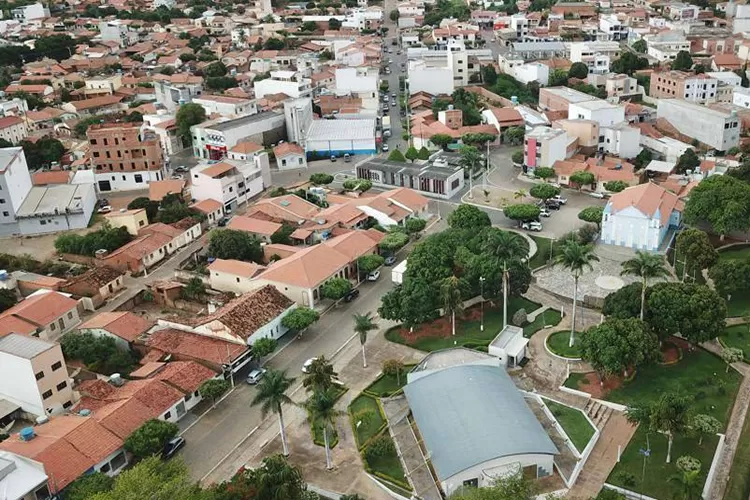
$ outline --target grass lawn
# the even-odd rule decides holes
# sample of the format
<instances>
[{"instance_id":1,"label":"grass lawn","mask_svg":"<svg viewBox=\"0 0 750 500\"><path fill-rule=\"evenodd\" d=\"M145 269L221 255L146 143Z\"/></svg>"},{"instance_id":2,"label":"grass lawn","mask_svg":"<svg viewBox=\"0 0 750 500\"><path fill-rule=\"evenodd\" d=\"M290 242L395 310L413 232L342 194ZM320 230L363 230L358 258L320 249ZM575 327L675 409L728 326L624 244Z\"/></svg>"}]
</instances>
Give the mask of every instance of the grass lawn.
<instances>
[{"instance_id":1,"label":"grass lawn","mask_svg":"<svg viewBox=\"0 0 750 500\"><path fill-rule=\"evenodd\" d=\"M405 485L409 484L406 478L400 461L395 450L394 452L385 456L370 458L366 458L367 463L372 472L376 474L381 474L399 481Z\"/></svg>"},{"instance_id":2,"label":"grass lawn","mask_svg":"<svg viewBox=\"0 0 750 500\"><path fill-rule=\"evenodd\" d=\"M746 260L750 259L750 245L746 246L736 246L719 252L719 260Z\"/></svg>"},{"instance_id":3,"label":"grass lawn","mask_svg":"<svg viewBox=\"0 0 750 500\"><path fill-rule=\"evenodd\" d=\"M743 291L731 295L731 300L727 302L727 317L742 317L750 315L750 291Z\"/></svg>"},{"instance_id":4,"label":"grass lawn","mask_svg":"<svg viewBox=\"0 0 750 500\"><path fill-rule=\"evenodd\" d=\"M386 397L391 395L401 389L406 383L407 374L414 365L406 365L403 372L398 376L387 374L383 374L364 390L377 394L381 397Z\"/></svg>"},{"instance_id":5,"label":"grass lawn","mask_svg":"<svg viewBox=\"0 0 750 500\"><path fill-rule=\"evenodd\" d=\"M738 348L743 350L746 361L750 359L750 325L737 325L726 328L720 339L722 343L728 347Z\"/></svg>"},{"instance_id":6,"label":"grass lawn","mask_svg":"<svg viewBox=\"0 0 750 500\"><path fill-rule=\"evenodd\" d=\"M524 333L524 337L529 338L534 334L543 328L548 325L555 326L559 324L562 318L560 311L553 309L548 309L536 317L534 321L523 326Z\"/></svg>"},{"instance_id":7,"label":"grass lawn","mask_svg":"<svg viewBox=\"0 0 750 500\"><path fill-rule=\"evenodd\" d=\"M588 382L586 379L587 373L571 373L569 377L566 380L563 385L569 388L579 390L579 383L587 384Z\"/></svg>"},{"instance_id":8,"label":"grass lawn","mask_svg":"<svg viewBox=\"0 0 750 500\"><path fill-rule=\"evenodd\" d=\"M484 331L481 331L481 323L480 319L472 320L463 320L457 317L456 326L456 336L451 336L450 331L450 320L441 318L435 321L447 321L447 335L434 334L421 336L417 335L413 341L406 340L400 333L400 327L395 327L387 331L385 335L386 339L390 341L407 345L428 352L459 346L474 348L481 346L487 346L502 329L503 319L502 301L498 300L499 306L491 309L485 305L484 312ZM540 304L531 301L522 297L510 297L508 307L508 320L510 320L515 312L523 308L529 313L539 308ZM429 325L420 325L416 330L423 328Z\"/></svg>"},{"instance_id":9,"label":"grass lawn","mask_svg":"<svg viewBox=\"0 0 750 500\"><path fill-rule=\"evenodd\" d=\"M352 417L353 429L357 440L358 446L360 446L379 432L385 423L377 402L374 398L364 394L361 394L351 402L349 409ZM357 428L358 414L366 411L370 416L363 420L361 424Z\"/></svg>"},{"instance_id":10,"label":"grass lawn","mask_svg":"<svg viewBox=\"0 0 750 500\"><path fill-rule=\"evenodd\" d=\"M721 359L701 349L697 349L691 352L685 348L682 361L672 365L653 365L639 368L637 373L631 381L626 381L619 387L610 391L606 396L607 400L626 405L647 403L658 399L662 393L673 392L690 395L694 398L692 412L712 415L723 423L727 421L741 378L734 370L725 373L725 364Z\"/></svg>"},{"instance_id":11,"label":"grass lawn","mask_svg":"<svg viewBox=\"0 0 750 500\"><path fill-rule=\"evenodd\" d=\"M676 464L677 458L684 455L690 455L700 460L702 467L702 475L701 484L705 483L705 478L711 464L718 440L717 436L704 437L702 446L698 446L698 438L690 438L678 436L674 439L670 464L665 463L667 448L667 437L658 433L649 433L647 442L646 426L640 426L621 456L621 461L617 464L606 482L659 499L683 498L678 494L682 491L678 482L669 480L669 478L679 474ZM638 451L649 447L651 451L650 457L646 458L645 478L642 484L642 477L644 458Z\"/></svg>"},{"instance_id":12,"label":"grass lawn","mask_svg":"<svg viewBox=\"0 0 750 500\"><path fill-rule=\"evenodd\" d=\"M324 446L325 441L324 438L323 427L316 422L312 422L309 413L308 415L308 420L311 424L313 441L317 446ZM338 443L338 435L334 427L328 431L328 438L329 446L332 450ZM337 391L335 399L337 401L345 394L348 389L340 386Z\"/></svg>"},{"instance_id":13,"label":"grass lawn","mask_svg":"<svg viewBox=\"0 0 750 500\"><path fill-rule=\"evenodd\" d=\"M595 430L581 411L577 409L573 408L545 399L544 402L563 428L570 439L578 451L582 453L585 448L594 434Z\"/></svg>"},{"instance_id":14,"label":"grass lawn","mask_svg":"<svg viewBox=\"0 0 750 500\"><path fill-rule=\"evenodd\" d=\"M564 330L552 334L546 339L547 347L555 354L569 358L580 358L580 354L577 342L571 347L569 347L570 331Z\"/></svg>"},{"instance_id":15,"label":"grass lawn","mask_svg":"<svg viewBox=\"0 0 750 500\"><path fill-rule=\"evenodd\" d=\"M529 261L529 267L533 270L546 264L549 262L551 256L558 245L553 246L552 244L553 240L545 237L530 235L530 236L535 242L537 246L537 252Z\"/></svg>"},{"instance_id":16,"label":"grass lawn","mask_svg":"<svg viewBox=\"0 0 750 500\"><path fill-rule=\"evenodd\" d=\"M737 447L733 462L731 468L730 477L727 489L725 493L724 500L747 500L750 495L750 419L746 419Z\"/></svg>"}]
</instances>

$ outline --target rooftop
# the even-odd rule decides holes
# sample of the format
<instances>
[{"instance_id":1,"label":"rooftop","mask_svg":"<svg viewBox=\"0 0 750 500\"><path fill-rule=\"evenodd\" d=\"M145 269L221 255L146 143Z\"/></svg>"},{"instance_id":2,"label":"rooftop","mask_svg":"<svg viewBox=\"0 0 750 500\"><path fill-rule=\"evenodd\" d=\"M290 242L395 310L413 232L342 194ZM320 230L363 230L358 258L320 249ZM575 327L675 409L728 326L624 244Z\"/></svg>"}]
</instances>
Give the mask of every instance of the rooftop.
<instances>
[{"instance_id":1,"label":"rooftop","mask_svg":"<svg viewBox=\"0 0 750 500\"><path fill-rule=\"evenodd\" d=\"M56 184L44 186L33 186L19 208L16 215L20 218L31 217L46 215L84 212L84 200L91 199L95 196L93 184Z\"/></svg>"},{"instance_id":2,"label":"rooftop","mask_svg":"<svg viewBox=\"0 0 750 500\"><path fill-rule=\"evenodd\" d=\"M55 344L50 343L40 339L14 333L12 333L0 338L0 352L27 359L32 359L42 353L54 347Z\"/></svg>"},{"instance_id":3,"label":"rooftop","mask_svg":"<svg viewBox=\"0 0 750 500\"><path fill-rule=\"evenodd\" d=\"M349 119L327 120L313 120L307 134L307 141L327 140L331 138L353 140L362 140L373 139L375 135L375 119Z\"/></svg>"},{"instance_id":4,"label":"rooftop","mask_svg":"<svg viewBox=\"0 0 750 500\"><path fill-rule=\"evenodd\" d=\"M104 312L100 313L79 326L80 330L89 329L99 329L104 330L129 342L135 341L139 336L148 331L153 323L131 312Z\"/></svg>"},{"instance_id":5,"label":"rooftop","mask_svg":"<svg viewBox=\"0 0 750 500\"><path fill-rule=\"evenodd\" d=\"M283 117L283 115L279 113L270 111L266 111L255 114L243 116L234 119L224 120L220 120L210 125L206 125L205 128L220 131L224 131L242 127L274 117Z\"/></svg>"}]
</instances>

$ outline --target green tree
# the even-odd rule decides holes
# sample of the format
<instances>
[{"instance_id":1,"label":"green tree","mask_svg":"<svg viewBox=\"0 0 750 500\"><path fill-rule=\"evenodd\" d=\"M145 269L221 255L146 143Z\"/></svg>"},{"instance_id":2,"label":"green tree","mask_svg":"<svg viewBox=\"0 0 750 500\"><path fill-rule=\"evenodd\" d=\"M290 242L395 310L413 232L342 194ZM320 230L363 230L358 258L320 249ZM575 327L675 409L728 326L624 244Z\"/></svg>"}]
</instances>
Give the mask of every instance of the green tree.
<instances>
[{"instance_id":1,"label":"green tree","mask_svg":"<svg viewBox=\"0 0 750 500\"><path fill-rule=\"evenodd\" d=\"M399 17L399 11L396 9L394 9L389 12L389 17L391 21L396 22L398 21Z\"/></svg>"},{"instance_id":2,"label":"green tree","mask_svg":"<svg viewBox=\"0 0 750 500\"><path fill-rule=\"evenodd\" d=\"M365 345L367 338L369 332L378 328L378 324L374 320L370 312L363 314L353 314L354 324L354 330L358 335L361 344L363 361L363 367L367 369L367 364L365 350Z\"/></svg>"},{"instance_id":3,"label":"green tree","mask_svg":"<svg viewBox=\"0 0 750 500\"><path fill-rule=\"evenodd\" d=\"M157 201L153 201L148 198L144 196L133 199L127 206L127 210L132 210L144 208L146 211L147 218L149 222L155 221L158 213L159 208L159 204Z\"/></svg>"},{"instance_id":4,"label":"green tree","mask_svg":"<svg viewBox=\"0 0 750 500\"><path fill-rule=\"evenodd\" d=\"M114 480L114 485L110 490L97 493L87 497L86 500L116 500L131 499L170 500L178 499L187 500L199 500L203 497L202 493L190 477L187 468L182 460L178 458L165 462L158 457L154 456L146 458L117 476Z\"/></svg>"},{"instance_id":5,"label":"green tree","mask_svg":"<svg viewBox=\"0 0 750 500\"><path fill-rule=\"evenodd\" d=\"M455 276L445 278L440 284L440 295L443 306L443 311L446 315L451 314L452 334L454 337L456 333L456 325L455 321L456 311L460 314L463 309L463 301L461 295L461 284L460 279Z\"/></svg>"},{"instance_id":6,"label":"green tree","mask_svg":"<svg viewBox=\"0 0 750 500\"><path fill-rule=\"evenodd\" d=\"M701 160L692 148L689 148L680 156L676 165L675 169L677 173L681 174L685 174L689 170L696 172L700 166Z\"/></svg>"},{"instance_id":7,"label":"green tree","mask_svg":"<svg viewBox=\"0 0 750 500\"><path fill-rule=\"evenodd\" d=\"M578 285L580 276L587 271L593 270L592 262L600 260L595 254L593 245L590 244L584 245L575 240L569 240L562 244L558 254L554 258L554 263L568 270L572 273L574 280L574 286L571 333L569 343L570 348L574 345L574 338L576 322L576 308L578 293Z\"/></svg>"},{"instance_id":8,"label":"green tree","mask_svg":"<svg viewBox=\"0 0 750 500\"><path fill-rule=\"evenodd\" d=\"M227 76L221 76L219 77L209 77L205 79L205 85L208 89L221 92L228 89L238 87L238 81L235 77Z\"/></svg>"},{"instance_id":9,"label":"green tree","mask_svg":"<svg viewBox=\"0 0 750 500\"><path fill-rule=\"evenodd\" d=\"M419 233L425 229L427 220L417 217L411 217L405 221L404 226L407 234L411 235Z\"/></svg>"},{"instance_id":10,"label":"green tree","mask_svg":"<svg viewBox=\"0 0 750 500\"><path fill-rule=\"evenodd\" d=\"M329 433L335 425L335 420L345 413L335 408L336 394L334 388L329 388L324 390L316 391L312 394L306 402L305 406L311 417L312 422L322 427L326 458L326 469L330 471L333 467L330 452L329 437Z\"/></svg>"},{"instance_id":11,"label":"green tree","mask_svg":"<svg viewBox=\"0 0 750 500\"><path fill-rule=\"evenodd\" d=\"M125 227L113 228L107 220L99 230L92 231L84 235L69 233L62 234L56 238L54 244L57 252L81 255L93 256L97 250L104 249L110 252L119 248L132 240L132 236L128 233Z\"/></svg>"},{"instance_id":12,"label":"green tree","mask_svg":"<svg viewBox=\"0 0 750 500\"><path fill-rule=\"evenodd\" d=\"M396 359L385 360L382 364L382 371L384 375L397 378L397 385L400 386L400 376L404 373L405 367L404 363L400 360Z\"/></svg>"},{"instance_id":13,"label":"green tree","mask_svg":"<svg viewBox=\"0 0 750 500\"><path fill-rule=\"evenodd\" d=\"M531 204L513 204L507 206L503 209L504 215L510 219L522 222L525 221L534 220L539 217L540 209L538 206Z\"/></svg>"},{"instance_id":14,"label":"green tree","mask_svg":"<svg viewBox=\"0 0 750 500\"><path fill-rule=\"evenodd\" d=\"M541 184L536 184L529 189L529 194L533 197L545 201L559 194L561 189L545 182Z\"/></svg>"},{"instance_id":15,"label":"green tree","mask_svg":"<svg viewBox=\"0 0 750 500\"><path fill-rule=\"evenodd\" d=\"M406 158L402 152L398 149L394 149L389 153L388 160L388 161L401 162L406 162Z\"/></svg>"},{"instance_id":16,"label":"green tree","mask_svg":"<svg viewBox=\"0 0 750 500\"><path fill-rule=\"evenodd\" d=\"M226 66L220 61L215 61L208 65L203 71L205 77L219 77L224 76L228 73Z\"/></svg>"},{"instance_id":17,"label":"green tree","mask_svg":"<svg viewBox=\"0 0 750 500\"><path fill-rule=\"evenodd\" d=\"M587 222L591 223L596 224L598 230L601 224L603 213L603 207L597 206L591 206L586 208L585 208L578 213L578 219Z\"/></svg>"},{"instance_id":18,"label":"green tree","mask_svg":"<svg viewBox=\"0 0 750 500\"><path fill-rule=\"evenodd\" d=\"M493 65L488 64L481 67L481 72L483 81L486 85L490 86L494 85L497 81L498 76L496 71Z\"/></svg>"},{"instance_id":19,"label":"green tree","mask_svg":"<svg viewBox=\"0 0 750 500\"><path fill-rule=\"evenodd\" d=\"M704 342L717 337L722 334L725 327L725 320L727 312L726 303L716 292L703 285L677 282L678 283L655 283L648 291L646 303L646 320L661 339L679 333L687 341L696 344Z\"/></svg>"},{"instance_id":20,"label":"green tree","mask_svg":"<svg viewBox=\"0 0 750 500\"><path fill-rule=\"evenodd\" d=\"M693 64L692 58L689 52L685 51L679 51L674 59L671 64L671 69L676 70L684 71L688 71L692 68Z\"/></svg>"},{"instance_id":21,"label":"green tree","mask_svg":"<svg viewBox=\"0 0 750 500\"><path fill-rule=\"evenodd\" d=\"M177 133L182 139L184 145L188 146L192 144L192 140L191 127L206 121L206 115L205 110L201 105L193 103L188 103L180 106L175 117L175 122L177 129Z\"/></svg>"},{"instance_id":22,"label":"green tree","mask_svg":"<svg viewBox=\"0 0 750 500\"><path fill-rule=\"evenodd\" d=\"M602 314L608 317L621 319L634 318L639 317L641 298L641 284L637 283L631 283L612 293L608 294L605 298L602 310Z\"/></svg>"},{"instance_id":23,"label":"green tree","mask_svg":"<svg viewBox=\"0 0 750 500\"><path fill-rule=\"evenodd\" d=\"M215 407L217 400L230 389L230 382L222 379L210 379L205 381L200 385L199 390L202 397L212 400L212 407Z\"/></svg>"},{"instance_id":24,"label":"green tree","mask_svg":"<svg viewBox=\"0 0 750 500\"><path fill-rule=\"evenodd\" d=\"M358 191L361 193L368 191L372 188L372 181L365 179L347 179L343 184L344 189L348 191Z\"/></svg>"},{"instance_id":25,"label":"green tree","mask_svg":"<svg viewBox=\"0 0 750 500\"><path fill-rule=\"evenodd\" d=\"M634 258L624 262L622 266L621 276L635 276L641 278L641 297L640 320L644 319L646 300L646 293L649 279L666 277L668 274L663 256L659 254L637 250Z\"/></svg>"},{"instance_id":26,"label":"green tree","mask_svg":"<svg viewBox=\"0 0 750 500\"><path fill-rule=\"evenodd\" d=\"M270 38L264 42L263 48L266 50L283 50L286 45L283 39L277 38Z\"/></svg>"},{"instance_id":27,"label":"green tree","mask_svg":"<svg viewBox=\"0 0 750 500\"><path fill-rule=\"evenodd\" d=\"M548 179L556 177L556 175L553 168L549 167L538 167L534 169L534 176L538 178L542 179L547 183ZM518 163L522 163L523 153L522 151L518 151L521 153L521 161L517 162L513 159L514 162Z\"/></svg>"},{"instance_id":28,"label":"green tree","mask_svg":"<svg viewBox=\"0 0 750 500\"><path fill-rule=\"evenodd\" d=\"M569 177L570 181L578 186L579 190L585 186L591 186L595 181L595 177L592 173L584 171L576 171Z\"/></svg>"},{"instance_id":29,"label":"green tree","mask_svg":"<svg viewBox=\"0 0 750 500\"><path fill-rule=\"evenodd\" d=\"M301 332L319 320L320 314L313 309L300 306L290 312L283 317L281 323L283 327L296 332Z\"/></svg>"},{"instance_id":30,"label":"green tree","mask_svg":"<svg viewBox=\"0 0 750 500\"><path fill-rule=\"evenodd\" d=\"M98 336L88 331L77 333L67 333L62 337L60 342L63 353L66 359L75 359L83 362L89 370L108 375L115 373L129 373L136 362L135 358L130 351L119 350L113 337Z\"/></svg>"},{"instance_id":31,"label":"green tree","mask_svg":"<svg viewBox=\"0 0 750 500\"><path fill-rule=\"evenodd\" d=\"M246 261L250 261L258 263L262 262L263 256L263 252L259 240L254 236L242 231L227 229L215 230L210 233L208 252L210 256L219 259L230 259Z\"/></svg>"},{"instance_id":32,"label":"green tree","mask_svg":"<svg viewBox=\"0 0 750 500\"><path fill-rule=\"evenodd\" d=\"M634 165L636 169L640 169L646 167L652 160L652 152L648 149L644 148L639 152L634 161Z\"/></svg>"},{"instance_id":33,"label":"green tree","mask_svg":"<svg viewBox=\"0 0 750 500\"><path fill-rule=\"evenodd\" d=\"M0 313L14 306L18 301L16 293L14 290L4 289L0 289Z\"/></svg>"},{"instance_id":34,"label":"green tree","mask_svg":"<svg viewBox=\"0 0 750 500\"><path fill-rule=\"evenodd\" d=\"M331 30L338 30L341 28L342 24L338 19L334 18L330 18L328 21L328 29Z\"/></svg>"},{"instance_id":35,"label":"green tree","mask_svg":"<svg viewBox=\"0 0 750 500\"><path fill-rule=\"evenodd\" d=\"M284 222L280 228L274 232L271 236L271 243L278 244L292 245L291 235L296 229L293 225L288 223Z\"/></svg>"},{"instance_id":36,"label":"green tree","mask_svg":"<svg viewBox=\"0 0 750 500\"><path fill-rule=\"evenodd\" d=\"M568 72L562 69L555 69L550 73L548 82L550 87L563 86L568 86Z\"/></svg>"},{"instance_id":37,"label":"green tree","mask_svg":"<svg viewBox=\"0 0 750 500\"><path fill-rule=\"evenodd\" d=\"M112 489L115 479L101 472L95 472L81 476L65 488L65 500L88 500L96 494L106 492Z\"/></svg>"},{"instance_id":38,"label":"green tree","mask_svg":"<svg viewBox=\"0 0 750 500\"><path fill-rule=\"evenodd\" d=\"M677 482L680 488L682 497L685 500L696 500L700 498L700 493L703 480L700 473L700 470L691 470L687 471L683 471L679 474L676 474L669 477L667 481Z\"/></svg>"},{"instance_id":39,"label":"green tree","mask_svg":"<svg viewBox=\"0 0 750 500\"><path fill-rule=\"evenodd\" d=\"M314 21L307 21L302 23L301 27L301 31L306 32L313 32L318 31L318 26L316 22Z\"/></svg>"},{"instance_id":40,"label":"green tree","mask_svg":"<svg viewBox=\"0 0 750 500\"><path fill-rule=\"evenodd\" d=\"M750 227L750 185L731 176L723 175L715 175L702 180L691 192L683 213L685 223L692 224L703 222L710 223L715 231L719 234L722 241L728 233L735 231L743 231Z\"/></svg>"},{"instance_id":41,"label":"green tree","mask_svg":"<svg viewBox=\"0 0 750 500\"><path fill-rule=\"evenodd\" d=\"M467 204L461 204L448 216L448 226L455 229L466 229L478 231L484 227L491 227L491 222L488 214L475 206Z\"/></svg>"},{"instance_id":42,"label":"green tree","mask_svg":"<svg viewBox=\"0 0 750 500\"><path fill-rule=\"evenodd\" d=\"M528 252L528 245L519 234L507 231L490 232L487 238L483 243L482 250L482 254L479 258L484 260L488 257L495 260L496 266L502 270L503 308L503 326L507 325L507 313L508 295L510 272L509 263L511 267L517 267L523 258L527 256ZM480 274L479 280L485 277ZM491 276L495 273L486 273Z\"/></svg>"},{"instance_id":43,"label":"green tree","mask_svg":"<svg viewBox=\"0 0 750 500\"><path fill-rule=\"evenodd\" d=\"M315 393L316 392L324 392L333 389L338 376L333 367L330 361L321 355L312 362L303 380L303 386L307 392Z\"/></svg>"},{"instance_id":44,"label":"green tree","mask_svg":"<svg viewBox=\"0 0 750 500\"><path fill-rule=\"evenodd\" d=\"M612 72L617 73L624 73L630 75L632 75L635 71L649 67L649 60L645 57L638 56L638 55L629 51L624 51L618 59L612 62L611 67Z\"/></svg>"},{"instance_id":45,"label":"green tree","mask_svg":"<svg viewBox=\"0 0 750 500\"><path fill-rule=\"evenodd\" d=\"M347 279L339 277L336 277L326 281L322 287L322 293L323 297L336 301L342 299L352 288L351 282Z\"/></svg>"},{"instance_id":46,"label":"green tree","mask_svg":"<svg viewBox=\"0 0 750 500\"><path fill-rule=\"evenodd\" d=\"M730 347L727 347L722 350L721 356L726 364L726 373L728 373L731 364L739 362L744 359L744 353L742 349Z\"/></svg>"},{"instance_id":47,"label":"green tree","mask_svg":"<svg viewBox=\"0 0 750 500\"><path fill-rule=\"evenodd\" d=\"M492 486L479 488L467 487L463 487L450 496L450 500L531 500L536 497L536 490L534 484L520 473L516 475L511 475L500 478L494 480Z\"/></svg>"},{"instance_id":48,"label":"green tree","mask_svg":"<svg viewBox=\"0 0 750 500\"><path fill-rule=\"evenodd\" d=\"M273 338L269 337L263 337L254 341L251 347L253 357L257 359L261 359L270 354L277 348L278 344L277 340Z\"/></svg>"},{"instance_id":49,"label":"green tree","mask_svg":"<svg viewBox=\"0 0 750 500\"><path fill-rule=\"evenodd\" d=\"M435 145L445 150L449 144L453 142L453 138L449 135L445 134L436 134L430 137L430 142Z\"/></svg>"},{"instance_id":50,"label":"green tree","mask_svg":"<svg viewBox=\"0 0 750 500\"><path fill-rule=\"evenodd\" d=\"M180 292L181 298L188 300L193 300L204 296L206 292L206 288L205 285L200 277L192 277L185 286L183 286Z\"/></svg>"},{"instance_id":51,"label":"green tree","mask_svg":"<svg viewBox=\"0 0 750 500\"><path fill-rule=\"evenodd\" d=\"M124 442L124 448L138 459L142 459L154 455L160 455L164 449L169 440L175 437L180 429L176 424L156 419L150 419L132 433Z\"/></svg>"},{"instance_id":52,"label":"green tree","mask_svg":"<svg viewBox=\"0 0 750 500\"><path fill-rule=\"evenodd\" d=\"M518 145L522 143L524 139L525 133L524 127L520 126L514 126L506 129L503 135L503 138L505 142L511 145Z\"/></svg>"},{"instance_id":53,"label":"green tree","mask_svg":"<svg viewBox=\"0 0 750 500\"><path fill-rule=\"evenodd\" d=\"M712 266L718 259L718 254L711 243L706 233L696 228L689 228L679 233L676 240L676 249L678 256L684 259L683 274L682 280L684 281L689 272L699 272Z\"/></svg>"},{"instance_id":54,"label":"green tree","mask_svg":"<svg viewBox=\"0 0 750 500\"><path fill-rule=\"evenodd\" d=\"M400 231L391 231L384 236L378 244L380 250L391 254L403 247L409 242L409 235Z\"/></svg>"},{"instance_id":55,"label":"green tree","mask_svg":"<svg viewBox=\"0 0 750 500\"><path fill-rule=\"evenodd\" d=\"M310 181L317 186L321 186L331 184L334 180L334 176L326 173L315 173L310 176Z\"/></svg>"},{"instance_id":56,"label":"green tree","mask_svg":"<svg viewBox=\"0 0 750 500\"><path fill-rule=\"evenodd\" d=\"M413 146L410 146L407 150L406 155L405 153L405 158L411 161L412 162L417 159L419 158L419 153L417 149Z\"/></svg>"},{"instance_id":57,"label":"green tree","mask_svg":"<svg viewBox=\"0 0 750 500\"><path fill-rule=\"evenodd\" d=\"M576 78L582 80L586 79L588 75L588 66L584 63L578 62L573 63L568 71L568 78Z\"/></svg>"},{"instance_id":58,"label":"green tree","mask_svg":"<svg viewBox=\"0 0 750 500\"><path fill-rule=\"evenodd\" d=\"M643 39L639 39L633 43L631 47L637 52L640 53L646 53L647 49L647 42Z\"/></svg>"},{"instance_id":59,"label":"green tree","mask_svg":"<svg viewBox=\"0 0 750 500\"><path fill-rule=\"evenodd\" d=\"M57 139L49 137L42 137L34 142L25 140L22 141L18 144L23 148L28 167L34 170L49 167L52 162L59 162L66 150L63 144Z\"/></svg>"},{"instance_id":60,"label":"green tree","mask_svg":"<svg viewBox=\"0 0 750 500\"><path fill-rule=\"evenodd\" d=\"M623 181L615 180L617 181L609 181L604 184L604 188L608 191L612 193L618 193L624 190L628 187L627 183Z\"/></svg>"},{"instance_id":61,"label":"green tree","mask_svg":"<svg viewBox=\"0 0 750 500\"><path fill-rule=\"evenodd\" d=\"M419 151L419 156L417 157L421 160L428 160L431 154L430 152L427 148L423 146Z\"/></svg>"},{"instance_id":62,"label":"green tree","mask_svg":"<svg viewBox=\"0 0 750 500\"><path fill-rule=\"evenodd\" d=\"M292 406L294 403L286 393L294 382L295 378L289 378L284 371L269 369L265 375L257 385L257 392L250 406L260 406L263 419L267 416L269 412L275 413L278 417L283 450L283 455L288 457L289 453L283 415L283 410L282 405ZM285 484L281 482L277 484Z\"/></svg>"},{"instance_id":63,"label":"green tree","mask_svg":"<svg viewBox=\"0 0 750 500\"><path fill-rule=\"evenodd\" d=\"M298 469L290 464L283 455L277 454L264 458L261 466L254 469L244 469L233 477L231 482L222 485L230 494L226 496L219 496L214 500L242 500L246 499L261 500L313 500L302 475Z\"/></svg>"},{"instance_id":64,"label":"green tree","mask_svg":"<svg viewBox=\"0 0 750 500\"><path fill-rule=\"evenodd\" d=\"M463 146L459 148L460 160L460 164L468 175L473 175L474 172L482 167L483 157L477 148L473 146Z\"/></svg>"},{"instance_id":65,"label":"green tree","mask_svg":"<svg viewBox=\"0 0 750 500\"><path fill-rule=\"evenodd\" d=\"M690 420L690 424L691 430L699 435L699 446L702 445L702 440L705 435L714 435L722 431L722 424L715 418L709 415L703 414L695 414ZM742 359L741 350L740 351L740 359L735 361L729 361L728 364L732 362L737 362ZM681 460L678 459L678 466Z\"/></svg>"},{"instance_id":66,"label":"green tree","mask_svg":"<svg viewBox=\"0 0 750 500\"><path fill-rule=\"evenodd\" d=\"M629 366L634 368L656 361L659 356L659 341L657 336L651 332L647 325L641 320L632 318L628 319L608 319L599 325L592 327L582 334L579 340L579 346L582 359L590 363L595 370L600 374L602 379L606 376L623 373L627 378Z\"/></svg>"},{"instance_id":67,"label":"green tree","mask_svg":"<svg viewBox=\"0 0 750 500\"><path fill-rule=\"evenodd\" d=\"M524 154L522 150L518 150L520 151L516 151L511 155L511 159L514 164L518 165L522 165L524 162ZM535 173L536 171L538 169L535 169Z\"/></svg>"},{"instance_id":68,"label":"green tree","mask_svg":"<svg viewBox=\"0 0 750 500\"><path fill-rule=\"evenodd\" d=\"M384 263L384 259L382 256L375 254L368 254L359 257L356 261L357 263L357 268L360 275L364 274L368 274L376 270L381 267Z\"/></svg>"},{"instance_id":69,"label":"green tree","mask_svg":"<svg viewBox=\"0 0 750 500\"><path fill-rule=\"evenodd\" d=\"M730 259L732 260L720 260L709 269L709 277L713 282L714 286L718 293L730 300L732 294L750 288L750 262L742 260Z\"/></svg>"},{"instance_id":70,"label":"green tree","mask_svg":"<svg viewBox=\"0 0 750 500\"><path fill-rule=\"evenodd\" d=\"M689 420L689 414L691 398L667 392L661 395L658 400L652 403L628 408L626 414L629 421L646 425L650 431L665 433L668 438L668 443L666 463L671 463L671 452L674 435L682 433L686 430Z\"/></svg>"}]
</instances>

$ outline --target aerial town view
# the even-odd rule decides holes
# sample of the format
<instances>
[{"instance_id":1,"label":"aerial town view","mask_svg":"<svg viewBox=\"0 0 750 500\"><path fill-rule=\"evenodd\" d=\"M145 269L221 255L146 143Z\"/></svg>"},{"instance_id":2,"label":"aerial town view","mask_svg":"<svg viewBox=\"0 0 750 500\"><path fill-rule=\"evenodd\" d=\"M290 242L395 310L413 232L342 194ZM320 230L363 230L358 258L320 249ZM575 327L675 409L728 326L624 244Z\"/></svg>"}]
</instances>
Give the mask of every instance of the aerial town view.
<instances>
[{"instance_id":1,"label":"aerial town view","mask_svg":"<svg viewBox=\"0 0 750 500\"><path fill-rule=\"evenodd\" d=\"M739 0L253 0L0 0L0 500L750 500L750 2Z\"/></svg>"}]
</instances>

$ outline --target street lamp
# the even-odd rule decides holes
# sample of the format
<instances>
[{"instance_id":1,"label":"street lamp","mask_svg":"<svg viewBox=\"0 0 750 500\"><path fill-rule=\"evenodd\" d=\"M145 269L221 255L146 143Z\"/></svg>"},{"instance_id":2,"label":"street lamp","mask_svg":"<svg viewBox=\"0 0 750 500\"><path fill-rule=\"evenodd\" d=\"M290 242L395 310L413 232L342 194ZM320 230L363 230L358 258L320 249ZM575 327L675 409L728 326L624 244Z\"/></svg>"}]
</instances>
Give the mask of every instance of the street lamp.
<instances>
[{"instance_id":1,"label":"street lamp","mask_svg":"<svg viewBox=\"0 0 750 500\"><path fill-rule=\"evenodd\" d=\"M484 331L483 312L483 305L484 301L483 292L483 284L485 280L486 279L480 276L479 280L480 284L480 299L481 297L480 306L480 331L482 332Z\"/></svg>"}]
</instances>

